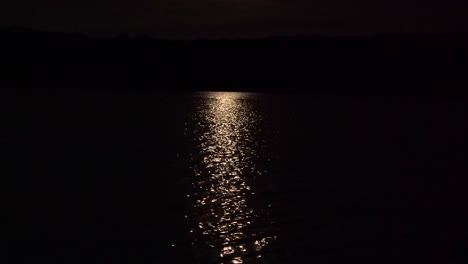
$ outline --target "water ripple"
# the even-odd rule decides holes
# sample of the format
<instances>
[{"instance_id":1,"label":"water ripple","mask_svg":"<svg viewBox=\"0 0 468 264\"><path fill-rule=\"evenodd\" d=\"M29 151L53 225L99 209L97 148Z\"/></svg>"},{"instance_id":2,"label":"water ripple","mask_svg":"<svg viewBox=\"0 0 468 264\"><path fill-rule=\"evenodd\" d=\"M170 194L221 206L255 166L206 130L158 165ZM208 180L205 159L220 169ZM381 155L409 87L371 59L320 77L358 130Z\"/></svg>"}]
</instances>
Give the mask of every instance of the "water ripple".
<instances>
[{"instance_id":1,"label":"water ripple","mask_svg":"<svg viewBox=\"0 0 468 264\"><path fill-rule=\"evenodd\" d=\"M258 125L262 117L257 113L248 100L248 94L238 93L210 93L205 95L207 100L201 100L193 120L197 125L194 132L195 142L199 152L193 160L193 167L195 178L193 184L193 205L191 213L191 218L198 222L191 231L194 247L200 251L200 257L203 261L223 263L243 263L247 258L251 264L256 259L261 259L263 249L276 238L270 234L264 234L255 226L256 222L267 217L263 211L249 205L249 200L255 199L255 193L252 189L252 183L255 177L261 173L256 166L256 160L261 158L258 152L262 147L256 136L259 132Z\"/></svg>"}]
</instances>

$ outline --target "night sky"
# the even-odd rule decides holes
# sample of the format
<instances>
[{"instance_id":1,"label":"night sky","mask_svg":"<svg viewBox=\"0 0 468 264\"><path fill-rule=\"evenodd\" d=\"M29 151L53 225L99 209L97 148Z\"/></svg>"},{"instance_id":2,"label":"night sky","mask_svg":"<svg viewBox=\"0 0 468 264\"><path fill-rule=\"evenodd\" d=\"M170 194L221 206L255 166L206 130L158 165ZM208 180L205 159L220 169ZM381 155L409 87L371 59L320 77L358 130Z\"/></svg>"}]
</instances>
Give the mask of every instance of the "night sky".
<instances>
[{"instance_id":1,"label":"night sky","mask_svg":"<svg viewBox=\"0 0 468 264\"><path fill-rule=\"evenodd\" d=\"M420 33L459 32L468 30L468 1L462 0L293 0L79 0L3 0L0 4L0 27L20 26L53 31L79 32L94 35L144 34L154 36L185 37L220 37L314 34L355 34L378 33Z\"/></svg>"}]
</instances>

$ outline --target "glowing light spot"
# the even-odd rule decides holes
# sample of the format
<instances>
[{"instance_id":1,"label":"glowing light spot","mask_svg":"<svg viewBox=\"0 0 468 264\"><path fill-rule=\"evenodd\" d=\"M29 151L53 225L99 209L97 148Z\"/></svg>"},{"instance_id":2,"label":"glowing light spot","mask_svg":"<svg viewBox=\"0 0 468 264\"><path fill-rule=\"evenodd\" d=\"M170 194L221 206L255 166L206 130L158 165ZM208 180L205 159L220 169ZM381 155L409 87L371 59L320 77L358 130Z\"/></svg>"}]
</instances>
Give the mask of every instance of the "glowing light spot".
<instances>
[{"instance_id":1,"label":"glowing light spot","mask_svg":"<svg viewBox=\"0 0 468 264\"><path fill-rule=\"evenodd\" d=\"M234 264L239 264L243 263L243 262L241 258L242 257L237 257L233 259L232 262Z\"/></svg>"}]
</instances>

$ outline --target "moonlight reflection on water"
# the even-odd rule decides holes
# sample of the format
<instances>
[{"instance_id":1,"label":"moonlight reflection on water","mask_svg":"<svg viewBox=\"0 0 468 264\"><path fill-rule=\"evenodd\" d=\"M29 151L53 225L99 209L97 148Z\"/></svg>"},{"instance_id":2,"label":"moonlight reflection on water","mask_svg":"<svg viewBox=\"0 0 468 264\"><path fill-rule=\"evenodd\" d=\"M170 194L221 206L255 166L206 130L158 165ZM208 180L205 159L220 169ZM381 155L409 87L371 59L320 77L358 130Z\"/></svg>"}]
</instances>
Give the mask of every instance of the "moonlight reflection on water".
<instances>
[{"instance_id":1,"label":"moonlight reflection on water","mask_svg":"<svg viewBox=\"0 0 468 264\"><path fill-rule=\"evenodd\" d=\"M200 249L210 261L233 263L243 263L245 258L254 259L261 259L260 252L275 238L271 236L266 236L254 228L254 224L258 219L267 217L248 204L250 199L255 199L255 193L250 184L256 175L262 174L255 166L255 160L259 158L259 151L262 147L254 135L258 132L257 127L261 118L248 101L249 94L239 93L209 93L199 106L195 118L196 129L195 134L197 147L199 152L193 165L195 177L193 184L194 190L193 196L194 200L192 216L199 223L190 231L194 236L194 242L195 248Z\"/></svg>"}]
</instances>

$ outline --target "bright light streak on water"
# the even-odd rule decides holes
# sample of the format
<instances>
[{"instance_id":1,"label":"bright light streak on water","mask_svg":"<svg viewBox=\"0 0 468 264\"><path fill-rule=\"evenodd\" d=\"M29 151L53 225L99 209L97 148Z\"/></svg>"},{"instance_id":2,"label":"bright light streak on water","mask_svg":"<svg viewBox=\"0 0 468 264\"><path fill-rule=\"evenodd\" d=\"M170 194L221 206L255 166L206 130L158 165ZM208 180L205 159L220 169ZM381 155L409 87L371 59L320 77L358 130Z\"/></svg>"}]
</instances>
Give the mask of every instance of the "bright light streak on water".
<instances>
[{"instance_id":1,"label":"bright light streak on water","mask_svg":"<svg viewBox=\"0 0 468 264\"><path fill-rule=\"evenodd\" d=\"M261 175L255 165L255 159L259 158L258 150L262 148L261 144L254 136L261 118L247 99L252 95L241 93L206 93L206 100L202 100L195 117L197 126L195 133L196 140L199 153L193 164L195 178L193 184L194 190L193 197L194 201L192 216L198 222L196 227L192 230L195 247L201 250L201 254L211 262L234 263L243 263L245 258L258 261L260 253L274 238L270 236L265 236L253 227L259 218L265 218L259 211L249 205L249 199L255 199L255 192L250 184L256 175Z\"/></svg>"}]
</instances>

